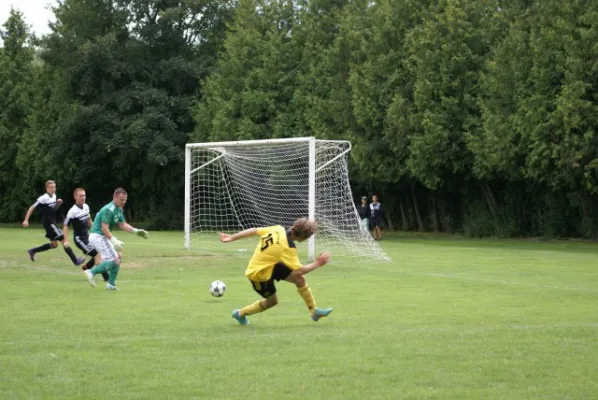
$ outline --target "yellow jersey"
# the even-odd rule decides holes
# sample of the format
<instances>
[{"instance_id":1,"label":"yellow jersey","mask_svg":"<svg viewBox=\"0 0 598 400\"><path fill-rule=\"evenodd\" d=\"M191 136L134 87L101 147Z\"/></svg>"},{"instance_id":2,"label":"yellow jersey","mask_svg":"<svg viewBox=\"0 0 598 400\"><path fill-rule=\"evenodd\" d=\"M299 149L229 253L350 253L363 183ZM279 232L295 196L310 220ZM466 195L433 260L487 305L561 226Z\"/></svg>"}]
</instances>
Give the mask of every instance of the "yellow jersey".
<instances>
[{"instance_id":1,"label":"yellow jersey","mask_svg":"<svg viewBox=\"0 0 598 400\"><path fill-rule=\"evenodd\" d=\"M260 240L256 248L244 274L252 281L263 282L267 281L271 278L275 264L281 262L294 271L302 266L299 261L295 244L291 237L290 232L280 225L274 226L257 228L258 235L260 236Z\"/></svg>"}]
</instances>

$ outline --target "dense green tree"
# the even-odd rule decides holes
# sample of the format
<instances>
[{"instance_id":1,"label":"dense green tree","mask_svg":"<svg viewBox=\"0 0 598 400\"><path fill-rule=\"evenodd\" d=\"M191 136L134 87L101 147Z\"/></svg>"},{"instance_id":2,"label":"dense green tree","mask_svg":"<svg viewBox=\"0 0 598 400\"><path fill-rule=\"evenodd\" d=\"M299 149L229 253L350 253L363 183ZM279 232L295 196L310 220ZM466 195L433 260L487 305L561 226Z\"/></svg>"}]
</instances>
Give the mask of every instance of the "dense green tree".
<instances>
[{"instance_id":1,"label":"dense green tree","mask_svg":"<svg viewBox=\"0 0 598 400\"><path fill-rule=\"evenodd\" d=\"M3 46L0 51L0 141L1 145L0 150L0 220L14 220L22 217L25 205L23 198L27 191L23 181L24 177L16 167L16 162L19 144L28 126L28 117L31 112L32 90L32 83L35 71L33 50L30 46L32 39L27 25L21 12L11 8L10 15L0 31Z\"/></svg>"},{"instance_id":2,"label":"dense green tree","mask_svg":"<svg viewBox=\"0 0 598 400\"><path fill-rule=\"evenodd\" d=\"M299 62L297 49L291 39L298 10L292 1L271 2L267 1L242 0L236 9L224 45L224 49L214 71L206 81L205 94L196 114L197 126L194 138L197 141L216 140L237 140L292 136L288 133L289 123L285 118L293 93Z\"/></svg>"},{"instance_id":3,"label":"dense green tree","mask_svg":"<svg viewBox=\"0 0 598 400\"><path fill-rule=\"evenodd\" d=\"M352 137L354 144L354 159L358 164L364 179L388 183L396 183L410 179L406 163L409 153L410 138L412 131L406 118L411 112L413 79L406 67L408 55L405 49L406 36L420 21L422 10L426 6L426 2L418 2L384 0L376 2L362 1L354 3L343 24L343 34L351 47L351 67L349 81L351 85L354 114L359 128L354 131Z\"/></svg>"},{"instance_id":4,"label":"dense green tree","mask_svg":"<svg viewBox=\"0 0 598 400\"><path fill-rule=\"evenodd\" d=\"M342 20L348 13L347 6L350 2L346 0L318 0L301 2L303 11L300 15L300 23L293 32L293 40L300 50L298 68L299 72L291 109L294 121L298 122L295 127L295 136L313 136L331 139L339 139L346 138L356 128L351 101L351 88L349 84L349 71L350 51L346 36L341 33Z\"/></svg>"},{"instance_id":5,"label":"dense green tree","mask_svg":"<svg viewBox=\"0 0 598 400\"><path fill-rule=\"evenodd\" d=\"M414 77L413 88L413 100L407 122L412 129L409 159L407 163L411 174L431 189L436 189L455 174L463 175L467 180L471 166L471 155L465 144L464 133L475 131L480 124L480 112L478 107L479 77L486 55L490 49L492 9L492 1L476 1L446 0L430 7L421 23L408 34L406 46L409 53L409 73Z\"/></svg>"},{"instance_id":6,"label":"dense green tree","mask_svg":"<svg viewBox=\"0 0 598 400\"><path fill-rule=\"evenodd\" d=\"M182 171L184 147L194 126L190 110L200 93L199 76L209 73L220 38L217 32L222 31L233 2L176 0L168 1L142 0L96 1L68 0L55 7L56 22L52 27L52 33L42 40L44 76L52 76L53 82L46 95L38 99L39 107L34 115L29 142L41 154L35 164L37 175L48 174L70 188L83 184L92 194L91 203L105 201L113 187L122 186L134 192L130 209L140 218L153 220L157 225L180 224L182 207L178 200L182 192ZM48 118L56 122L45 123Z\"/></svg>"},{"instance_id":7,"label":"dense green tree","mask_svg":"<svg viewBox=\"0 0 598 400\"><path fill-rule=\"evenodd\" d=\"M555 2L532 3L520 9L507 9L504 14L508 23L507 34L494 48L492 54L488 59L484 79L482 107L484 124L480 136L471 138L470 143L475 155L475 170L478 176L485 179L499 179L510 182L520 182L533 188L536 199L527 205L537 210L540 216L537 223L550 231L563 235L570 234L595 235L595 228L588 230L588 225L595 225L596 202L592 197L595 193L597 144L594 134L597 125L596 114L596 50L593 42L596 37L596 6L580 1L565 3ZM567 217L568 225L559 214L549 211L559 207ZM581 215L575 218L575 209ZM563 205L562 199L569 199Z\"/></svg>"},{"instance_id":8,"label":"dense green tree","mask_svg":"<svg viewBox=\"0 0 598 400\"><path fill-rule=\"evenodd\" d=\"M0 220L20 219L24 198L32 197L46 178L56 179L63 194L78 185L86 186L93 208L103 202L116 185L132 190L130 210L137 218L154 221L154 227L178 225L181 212L183 147L187 141L234 140L313 135L322 138L352 141L351 174L356 195L377 192L383 196L388 226L424 230L460 230L470 235L506 235L526 234L598 237L598 112L597 76L598 5L584 1L474 0L275 0L65 0L55 6L56 21L35 52L21 14L14 10L2 31L4 46L0 51L0 138L5 145L0 150L0 184L3 188Z\"/></svg>"}]
</instances>

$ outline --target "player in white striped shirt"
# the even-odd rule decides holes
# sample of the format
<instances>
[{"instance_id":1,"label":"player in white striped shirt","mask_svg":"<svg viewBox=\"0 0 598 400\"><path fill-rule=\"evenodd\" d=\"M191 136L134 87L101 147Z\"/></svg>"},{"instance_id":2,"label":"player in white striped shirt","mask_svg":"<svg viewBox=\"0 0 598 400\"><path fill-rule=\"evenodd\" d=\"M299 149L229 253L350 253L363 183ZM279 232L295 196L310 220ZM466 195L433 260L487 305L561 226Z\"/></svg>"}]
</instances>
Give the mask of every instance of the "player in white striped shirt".
<instances>
[{"instance_id":1,"label":"player in white striped shirt","mask_svg":"<svg viewBox=\"0 0 598 400\"><path fill-rule=\"evenodd\" d=\"M92 224L92 220L89 207L86 203L86 191L82 188L76 188L73 192L75 203L68 212L63 224L63 230L65 238L65 243L68 243L69 223L73 225L74 232L73 236L75 244L85 255L90 257L89 261L81 267L84 271L92 268L96 262L95 257L99 258L97 250L90 245L88 231ZM105 281L108 281L109 277L108 272L101 273Z\"/></svg>"},{"instance_id":2,"label":"player in white striped shirt","mask_svg":"<svg viewBox=\"0 0 598 400\"><path fill-rule=\"evenodd\" d=\"M62 231L58 227L56 221L56 211L62 203L62 199L57 199L56 194L56 185L54 181L48 180L45 185L46 193L39 197L35 203L29 208L22 224L25 228L29 226L29 218L38 206L42 214L42 220L43 226L46 232L46 237L51 242L34 248L28 249L28 254L31 261L35 261L35 254L41 252L57 248L59 240L63 245L64 250L75 265L80 265L85 261L85 257L77 258L67 242Z\"/></svg>"}]
</instances>

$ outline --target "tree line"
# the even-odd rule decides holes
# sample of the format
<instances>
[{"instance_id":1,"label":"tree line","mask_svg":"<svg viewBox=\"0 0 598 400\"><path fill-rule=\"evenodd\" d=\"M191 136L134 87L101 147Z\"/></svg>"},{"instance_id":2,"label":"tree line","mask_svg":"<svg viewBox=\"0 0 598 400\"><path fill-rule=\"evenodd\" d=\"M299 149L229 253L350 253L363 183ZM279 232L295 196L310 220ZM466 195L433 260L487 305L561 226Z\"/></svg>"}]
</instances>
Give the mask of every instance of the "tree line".
<instances>
[{"instance_id":1,"label":"tree line","mask_svg":"<svg viewBox=\"0 0 598 400\"><path fill-rule=\"evenodd\" d=\"M39 39L31 35L21 13L15 10L3 26L0 59L0 221L17 221L49 177L57 181L60 193L84 185L92 207L100 205L117 185L131 191L130 217L147 222L152 229L182 226L183 152L186 142L314 136L324 139L344 139L352 141L351 178L354 196L377 193L385 207L385 226L394 229L464 233L471 236L499 236L598 237L598 45L598 2L510 0L277 0L65 0L55 5L51 33Z\"/></svg>"}]
</instances>

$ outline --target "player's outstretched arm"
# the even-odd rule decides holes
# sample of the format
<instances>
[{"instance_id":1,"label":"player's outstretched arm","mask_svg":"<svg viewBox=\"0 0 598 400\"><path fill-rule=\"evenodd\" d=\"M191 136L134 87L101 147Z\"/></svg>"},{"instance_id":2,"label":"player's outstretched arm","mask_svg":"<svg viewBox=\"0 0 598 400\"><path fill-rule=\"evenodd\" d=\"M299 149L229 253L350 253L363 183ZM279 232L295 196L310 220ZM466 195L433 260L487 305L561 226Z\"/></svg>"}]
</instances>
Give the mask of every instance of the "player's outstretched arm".
<instances>
[{"instance_id":1,"label":"player's outstretched arm","mask_svg":"<svg viewBox=\"0 0 598 400\"><path fill-rule=\"evenodd\" d=\"M310 272L327 264L332 258L332 254L329 252L325 252L319 254L315 261L311 264L305 265L298 269L293 271L294 274L301 276L306 274Z\"/></svg>"},{"instance_id":2,"label":"player's outstretched arm","mask_svg":"<svg viewBox=\"0 0 598 400\"><path fill-rule=\"evenodd\" d=\"M64 223L66 224L63 224L63 234L64 238L62 243L63 243L64 246L68 247L69 245L68 239L69 235L68 223Z\"/></svg>"},{"instance_id":3,"label":"player's outstretched arm","mask_svg":"<svg viewBox=\"0 0 598 400\"><path fill-rule=\"evenodd\" d=\"M36 205L31 205L33 206L30 206L27 212L23 222L22 224L25 228L29 226L29 221L28 221L31 216L31 215L35 209Z\"/></svg>"},{"instance_id":4,"label":"player's outstretched arm","mask_svg":"<svg viewBox=\"0 0 598 400\"><path fill-rule=\"evenodd\" d=\"M238 239L254 236L258 234L258 229L256 228L251 228L246 230L238 232L232 235L223 233L219 233L220 239L221 242L226 243L234 241Z\"/></svg>"},{"instance_id":5,"label":"player's outstretched arm","mask_svg":"<svg viewBox=\"0 0 598 400\"><path fill-rule=\"evenodd\" d=\"M120 224L119 222L119 227L123 230L127 231L128 232L136 234L141 237L145 239L149 238L148 237L148 233L146 230L140 229L135 228L125 222L121 222Z\"/></svg>"}]
</instances>

